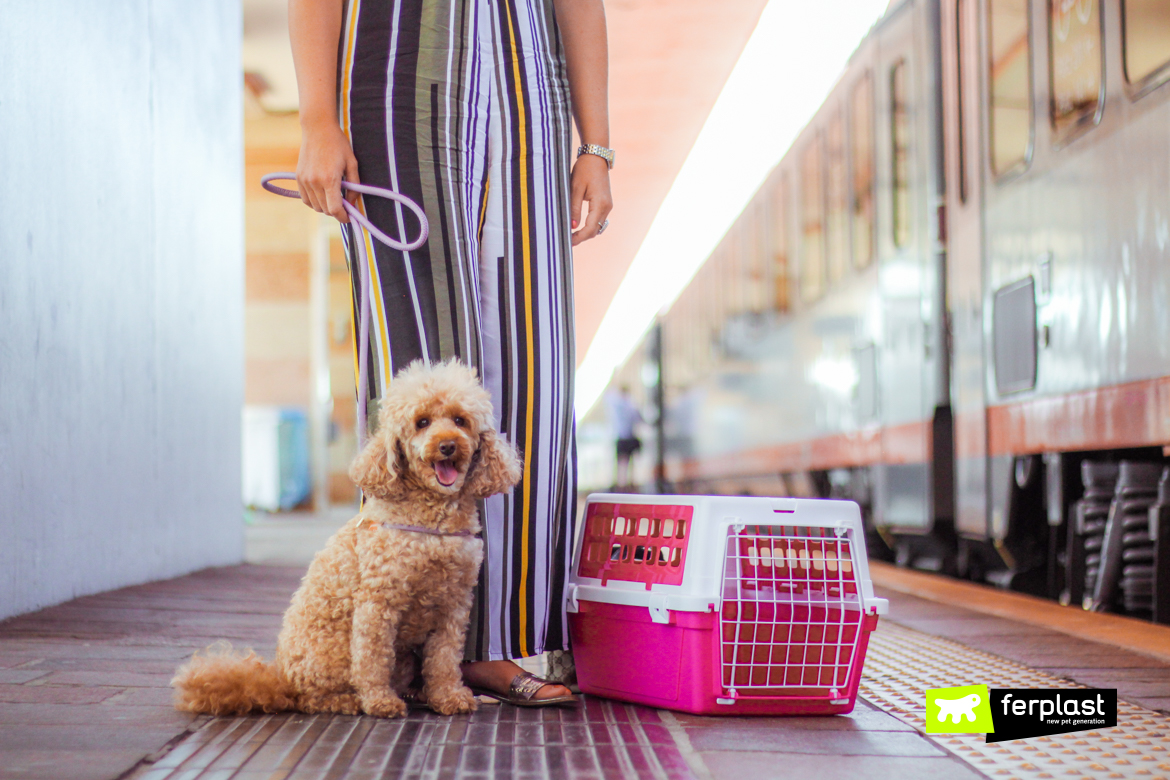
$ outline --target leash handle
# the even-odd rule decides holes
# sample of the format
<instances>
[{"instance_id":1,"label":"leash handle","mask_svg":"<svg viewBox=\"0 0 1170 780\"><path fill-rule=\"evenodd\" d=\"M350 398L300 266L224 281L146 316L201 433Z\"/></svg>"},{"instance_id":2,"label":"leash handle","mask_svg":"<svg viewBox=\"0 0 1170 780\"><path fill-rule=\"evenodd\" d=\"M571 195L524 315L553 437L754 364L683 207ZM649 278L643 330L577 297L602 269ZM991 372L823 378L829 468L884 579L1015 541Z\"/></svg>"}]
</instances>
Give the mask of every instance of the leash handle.
<instances>
[{"instance_id":1,"label":"leash handle","mask_svg":"<svg viewBox=\"0 0 1170 780\"><path fill-rule=\"evenodd\" d=\"M420 248L426 241L429 234L429 224L423 210L410 198L394 191L373 186L341 181L342 188L364 194L386 198L401 204L414 213L420 224L420 234L414 242L404 243L391 238L376 227L353 205L343 198L342 204L351 219L388 247L405 252ZM359 452L364 446L367 436L368 372L369 333L371 317L371 306L370 301L373 291L365 264L358 262L359 288L362 292L359 317L358 340L359 368L356 425ZM273 185L273 181L296 180L295 173L277 172L264 175L261 179L262 186L271 193L286 197L300 199L300 192ZM409 273L409 258L405 258Z\"/></svg>"},{"instance_id":2,"label":"leash handle","mask_svg":"<svg viewBox=\"0 0 1170 780\"><path fill-rule=\"evenodd\" d=\"M388 189L367 185L342 181L340 185L343 189L385 198L400 203L411 211L420 222L420 233L417 239L408 243L401 242L390 237L373 225L361 211L347 200L343 199L342 205L350 217L381 242L390 248L402 251L411 251L419 248L426 242L429 234L429 224L424 212L413 200L406 196ZM265 174L261 179L262 186L271 193L286 197L300 199L300 192L273 185L273 181L287 180L296 181L295 173L285 172Z\"/></svg>"}]
</instances>

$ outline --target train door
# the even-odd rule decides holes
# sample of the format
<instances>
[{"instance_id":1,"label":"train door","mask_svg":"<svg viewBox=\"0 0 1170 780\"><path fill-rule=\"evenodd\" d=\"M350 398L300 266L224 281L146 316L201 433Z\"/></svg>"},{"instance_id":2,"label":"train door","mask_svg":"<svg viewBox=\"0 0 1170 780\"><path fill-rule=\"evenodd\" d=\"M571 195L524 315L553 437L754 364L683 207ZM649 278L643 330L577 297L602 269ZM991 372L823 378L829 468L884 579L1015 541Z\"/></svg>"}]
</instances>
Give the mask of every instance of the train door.
<instances>
[{"instance_id":1,"label":"train door","mask_svg":"<svg viewBox=\"0 0 1170 780\"><path fill-rule=\"evenodd\" d=\"M932 353L931 312L937 280L931 255L936 236L930 221L937 192L935 185L935 86L930 27L930 2L906 3L882 24L879 57L875 71L879 119L878 146L880 203L879 216L881 331L879 378L881 405L881 464L875 472L875 520L898 534L923 535L931 530L930 439L936 381L932 368L938 355Z\"/></svg>"},{"instance_id":2,"label":"train door","mask_svg":"<svg viewBox=\"0 0 1170 780\"><path fill-rule=\"evenodd\" d=\"M980 110L983 93L979 27L981 0L944 0L942 10L942 70L944 89L944 153L947 176L945 198L948 238L947 293L946 307L951 338L951 403L954 426L956 532L961 536L982 539L987 537L987 423L985 385L983 305L983 228L982 211L983 189L983 120ZM1011 51L1009 43L999 42L1006 53Z\"/></svg>"}]
</instances>

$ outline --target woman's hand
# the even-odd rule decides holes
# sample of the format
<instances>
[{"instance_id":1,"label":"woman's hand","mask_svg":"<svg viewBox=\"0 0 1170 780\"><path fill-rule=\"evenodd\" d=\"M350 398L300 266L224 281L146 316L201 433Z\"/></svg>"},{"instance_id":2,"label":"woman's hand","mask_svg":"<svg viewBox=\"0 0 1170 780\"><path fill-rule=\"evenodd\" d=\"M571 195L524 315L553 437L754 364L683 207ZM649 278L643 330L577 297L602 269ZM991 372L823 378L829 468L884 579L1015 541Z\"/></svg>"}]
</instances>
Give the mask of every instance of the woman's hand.
<instances>
[{"instance_id":1,"label":"woman's hand","mask_svg":"<svg viewBox=\"0 0 1170 780\"><path fill-rule=\"evenodd\" d=\"M302 201L316 211L330 215L344 223L349 223L349 217L342 204L341 180L359 184L357 162L348 139L336 122L324 121L314 125L303 125L302 141L297 168L297 182ZM343 194L352 202L356 202L357 194L351 192Z\"/></svg>"},{"instance_id":2,"label":"woman's hand","mask_svg":"<svg viewBox=\"0 0 1170 780\"><path fill-rule=\"evenodd\" d=\"M342 21L343 0L289 0L289 20L290 40L297 79L302 142L297 167L297 182L302 201L318 212L329 214L345 224L349 218L342 204L341 180L358 183L358 166L348 139L342 131L337 119L336 84L338 45ZM357 193L346 193L351 202L357 203Z\"/></svg>"},{"instance_id":3,"label":"woman's hand","mask_svg":"<svg viewBox=\"0 0 1170 780\"><path fill-rule=\"evenodd\" d=\"M572 236L571 243L575 246L598 235L602 224L612 209L612 198L610 188L608 163L602 158L591 154L584 154L577 158L572 170L570 198ZM583 201L589 204L587 215L582 225L581 214Z\"/></svg>"},{"instance_id":4,"label":"woman's hand","mask_svg":"<svg viewBox=\"0 0 1170 780\"><path fill-rule=\"evenodd\" d=\"M564 48L573 114L581 143L609 147L608 100L608 48L603 0L554 0L555 13ZM610 187L608 162L597 155L583 154L578 157L572 168L570 192L571 241L573 246L597 236L613 205ZM589 202L588 214L582 225L582 202Z\"/></svg>"}]
</instances>

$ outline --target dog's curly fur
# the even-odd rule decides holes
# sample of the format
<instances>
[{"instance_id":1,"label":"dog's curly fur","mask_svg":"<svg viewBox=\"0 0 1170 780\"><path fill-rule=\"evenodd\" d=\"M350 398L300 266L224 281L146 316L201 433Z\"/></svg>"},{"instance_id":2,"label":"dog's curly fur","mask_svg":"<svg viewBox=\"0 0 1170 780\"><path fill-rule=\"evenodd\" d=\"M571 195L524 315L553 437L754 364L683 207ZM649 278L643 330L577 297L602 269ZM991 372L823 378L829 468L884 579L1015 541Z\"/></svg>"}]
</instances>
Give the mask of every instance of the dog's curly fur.
<instances>
[{"instance_id":1,"label":"dog's curly fur","mask_svg":"<svg viewBox=\"0 0 1170 780\"><path fill-rule=\"evenodd\" d=\"M399 717L407 709L400 695L416 676L417 651L422 656L423 697L434 710L447 715L475 710L475 698L462 682L460 668L473 590L483 555L483 542L475 536L438 536L384 527L383 523L421 526L445 532L480 531L475 501L512 488L521 478L521 465L516 449L495 431L490 397L467 366L451 361L429 368L416 361L397 375L380 407L380 427L351 465L350 475L368 498L360 513L337 532L313 560L284 617L274 663L266 663L251 652L241 657L221 642L196 655L178 671L173 681L178 709L219 715L292 710Z\"/></svg>"}]
</instances>

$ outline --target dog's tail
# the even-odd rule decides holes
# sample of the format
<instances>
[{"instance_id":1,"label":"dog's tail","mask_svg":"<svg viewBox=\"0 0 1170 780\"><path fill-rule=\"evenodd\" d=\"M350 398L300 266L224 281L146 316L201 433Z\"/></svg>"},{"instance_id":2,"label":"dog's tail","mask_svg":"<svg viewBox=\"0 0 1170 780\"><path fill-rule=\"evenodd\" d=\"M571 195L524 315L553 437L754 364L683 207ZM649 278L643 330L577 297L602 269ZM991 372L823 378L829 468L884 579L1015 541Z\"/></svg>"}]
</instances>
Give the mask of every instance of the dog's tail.
<instances>
[{"instance_id":1,"label":"dog's tail","mask_svg":"<svg viewBox=\"0 0 1170 780\"><path fill-rule=\"evenodd\" d=\"M216 715L241 715L253 712L271 713L295 708L295 690L274 663L265 662L250 649L245 653L234 652L230 643L220 641L196 654L178 669L171 683L175 691L175 705L178 710Z\"/></svg>"}]
</instances>

